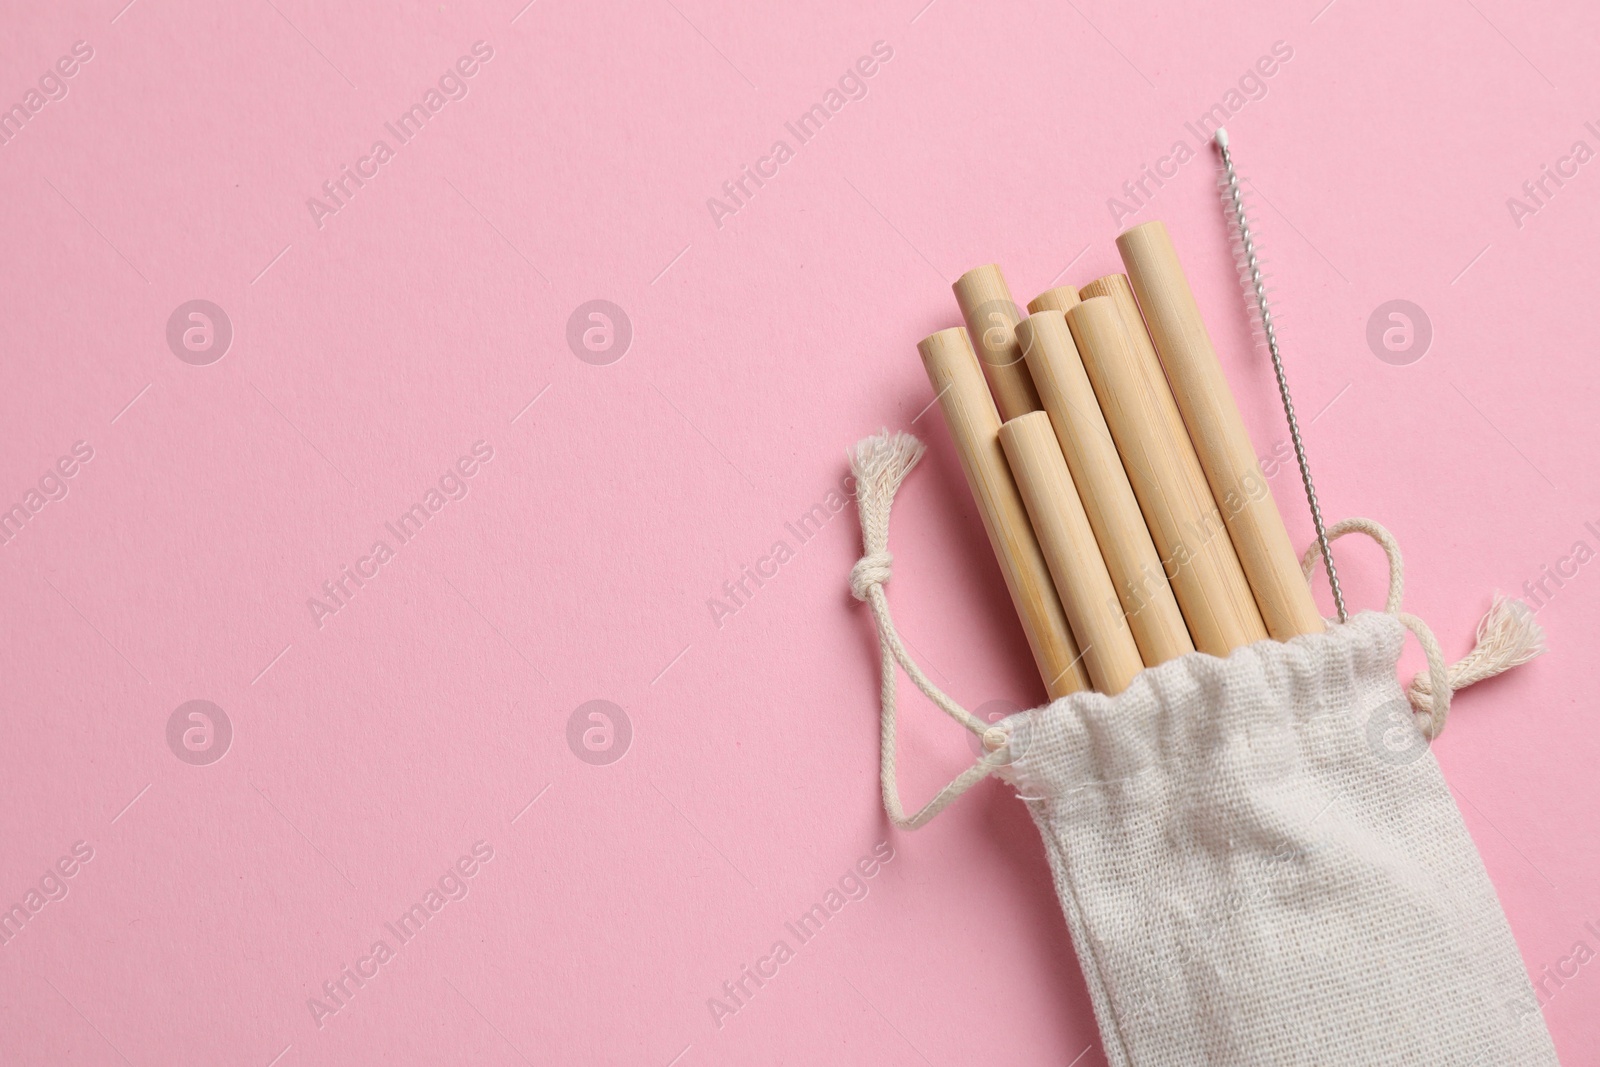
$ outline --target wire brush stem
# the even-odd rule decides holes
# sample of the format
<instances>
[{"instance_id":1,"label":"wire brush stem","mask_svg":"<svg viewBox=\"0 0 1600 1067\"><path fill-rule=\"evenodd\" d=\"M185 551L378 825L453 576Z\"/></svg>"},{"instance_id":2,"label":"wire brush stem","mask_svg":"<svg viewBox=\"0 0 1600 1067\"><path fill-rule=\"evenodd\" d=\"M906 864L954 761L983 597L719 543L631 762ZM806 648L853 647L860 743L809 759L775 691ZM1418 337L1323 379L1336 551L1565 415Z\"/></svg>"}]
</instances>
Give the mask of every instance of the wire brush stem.
<instances>
[{"instance_id":1,"label":"wire brush stem","mask_svg":"<svg viewBox=\"0 0 1600 1067\"><path fill-rule=\"evenodd\" d=\"M1301 434L1287 382L1260 263L1244 207L1242 193L1232 158L1226 129L1219 128L1214 136L1225 171L1223 198L1226 209L1237 236L1241 254L1241 280L1246 281L1253 292L1261 328L1265 336L1301 476L1340 623L1348 622L1347 611L1314 486Z\"/></svg>"}]
</instances>

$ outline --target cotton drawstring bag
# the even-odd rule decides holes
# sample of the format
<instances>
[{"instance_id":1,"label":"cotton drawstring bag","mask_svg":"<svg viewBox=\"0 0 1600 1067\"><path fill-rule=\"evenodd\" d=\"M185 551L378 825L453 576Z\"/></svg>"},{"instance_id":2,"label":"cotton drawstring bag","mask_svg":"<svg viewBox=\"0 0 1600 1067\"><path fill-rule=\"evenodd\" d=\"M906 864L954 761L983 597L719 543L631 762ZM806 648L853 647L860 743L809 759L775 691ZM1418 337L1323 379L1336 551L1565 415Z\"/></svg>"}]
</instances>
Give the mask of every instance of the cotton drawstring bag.
<instances>
[{"instance_id":1,"label":"cotton drawstring bag","mask_svg":"<svg viewBox=\"0 0 1600 1067\"><path fill-rule=\"evenodd\" d=\"M1517 1067L1558 1063L1532 988L1485 869L1427 744L1445 727L1452 692L1540 654L1543 635L1521 602L1497 599L1480 626L1474 652L1450 668L1426 624L1401 611L1402 566L1395 540L1377 523L1351 519L1328 530L1330 539L1360 531L1379 541L1390 561L1387 607L1287 642L1261 641L1220 658L1197 652L1143 671L1120 695L1080 692L991 724L976 717L935 687L908 654L892 623L884 588L889 579L888 520L894 493L923 451L915 437L887 432L861 442L852 453L865 553L851 573L851 592L871 608L881 642L881 775L884 806L896 827L914 831L991 773L1015 787L1042 835L1056 889L1090 993L1106 1057L1113 1067L1193 1067L1197 1065L1443 1065ZM896 665L933 703L981 738L985 755L909 817L902 808L896 778ZM1402 693L1395 669L1407 631L1419 638L1429 667ZM1302 563L1307 575L1320 557L1315 544Z\"/></svg>"}]
</instances>

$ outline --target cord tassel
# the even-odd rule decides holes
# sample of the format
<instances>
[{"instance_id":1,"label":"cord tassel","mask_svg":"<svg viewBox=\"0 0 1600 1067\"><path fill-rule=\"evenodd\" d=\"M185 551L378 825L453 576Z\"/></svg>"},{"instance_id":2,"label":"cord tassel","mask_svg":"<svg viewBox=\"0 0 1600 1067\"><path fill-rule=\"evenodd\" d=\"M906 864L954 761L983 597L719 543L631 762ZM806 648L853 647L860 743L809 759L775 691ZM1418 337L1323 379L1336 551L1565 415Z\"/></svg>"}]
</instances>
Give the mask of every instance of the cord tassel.
<instances>
[{"instance_id":1,"label":"cord tassel","mask_svg":"<svg viewBox=\"0 0 1600 1067\"><path fill-rule=\"evenodd\" d=\"M1543 629L1534 619L1532 610L1521 600L1497 595L1478 625L1474 648L1465 656L1447 668L1448 686L1454 692L1528 662L1547 651ZM1431 737L1443 729L1448 703L1442 711L1437 722L1432 721L1435 707L1433 682L1429 672L1419 672L1408 689L1407 696L1421 719L1425 715L1429 720L1423 731Z\"/></svg>"}]
</instances>

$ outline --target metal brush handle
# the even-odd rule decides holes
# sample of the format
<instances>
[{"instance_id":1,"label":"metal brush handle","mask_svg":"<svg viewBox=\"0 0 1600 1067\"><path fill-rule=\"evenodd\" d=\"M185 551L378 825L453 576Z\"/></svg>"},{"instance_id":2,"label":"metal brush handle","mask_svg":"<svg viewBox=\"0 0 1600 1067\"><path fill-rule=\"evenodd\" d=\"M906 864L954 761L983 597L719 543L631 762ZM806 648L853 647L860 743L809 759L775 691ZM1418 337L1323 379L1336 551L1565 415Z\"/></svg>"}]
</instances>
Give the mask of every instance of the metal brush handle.
<instances>
[{"instance_id":1,"label":"metal brush handle","mask_svg":"<svg viewBox=\"0 0 1600 1067\"><path fill-rule=\"evenodd\" d=\"M1239 231L1245 263L1266 338L1296 457L1340 623L1348 622L1347 612L1288 385L1253 238L1244 208L1240 186L1232 160L1228 137L1224 129L1219 128L1214 136L1225 169L1228 199Z\"/></svg>"}]
</instances>

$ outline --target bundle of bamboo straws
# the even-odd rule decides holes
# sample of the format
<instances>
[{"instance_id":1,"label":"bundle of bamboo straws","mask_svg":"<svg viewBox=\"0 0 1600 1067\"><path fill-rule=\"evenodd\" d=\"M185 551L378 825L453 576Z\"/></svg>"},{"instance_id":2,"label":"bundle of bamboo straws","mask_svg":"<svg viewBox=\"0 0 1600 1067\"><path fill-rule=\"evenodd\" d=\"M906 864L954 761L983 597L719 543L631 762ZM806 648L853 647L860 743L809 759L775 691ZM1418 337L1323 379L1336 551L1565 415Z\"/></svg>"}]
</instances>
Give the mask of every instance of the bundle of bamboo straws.
<instances>
[{"instance_id":1,"label":"bundle of bamboo straws","mask_svg":"<svg viewBox=\"0 0 1600 1067\"><path fill-rule=\"evenodd\" d=\"M996 265L981 266L965 274L952 286L967 326L942 330L920 341L919 351L954 440L965 474L1051 699L1086 688L1117 694L1143 669L1196 650L1218 656L1257 640L1321 632L1324 627L1165 226L1158 220L1127 230L1116 240L1127 274L1110 274L1081 288L1055 287L1031 300L1024 319Z\"/></svg>"}]
</instances>

